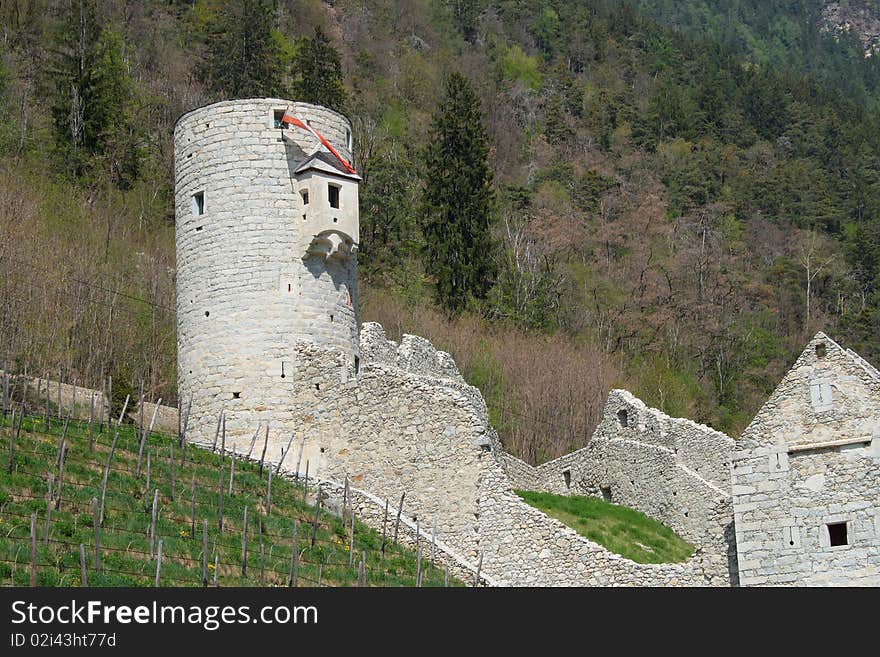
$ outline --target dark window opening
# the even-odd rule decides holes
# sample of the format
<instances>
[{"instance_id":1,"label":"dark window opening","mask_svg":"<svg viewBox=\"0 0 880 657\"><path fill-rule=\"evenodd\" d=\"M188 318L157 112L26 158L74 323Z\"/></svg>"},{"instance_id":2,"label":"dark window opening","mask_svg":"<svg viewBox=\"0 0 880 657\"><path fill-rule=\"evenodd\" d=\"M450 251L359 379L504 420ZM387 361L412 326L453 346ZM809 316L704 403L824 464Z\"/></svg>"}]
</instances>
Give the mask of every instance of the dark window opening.
<instances>
[{"instance_id":1,"label":"dark window opening","mask_svg":"<svg viewBox=\"0 0 880 657\"><path fill-rule=\"evenodd\" d=\"M202 191L194 194L192 198L192 214L195 216L200 216L204 214L204 192Z\"/></svg>"},{"instance_id":2,"label":"dark window opening","mask_svg":"<svg viewBox=\"0 0 880 657\"><path fill-rule=\"evenodd\" d=\"M308 215L304 214L302 216L303 221L306 221L307 220L307 216Z\"/></svg>"},{"instance_id":3,"label":"dark window opening","mask_svg":"<svg viewBox=\"0 0 880 657\"><path fill-rule=\"evenodd\" d=\"M284 124L282 120L284 115L285 111L284 109L274 109L273 112L273 124L275 128L283 128Z\"/></svg>"},{"instance_id":4,"label":"dark window opening","mask_svg":"<svg viewBox=\"0 0 880 657\"><path fill-rule=\"evenodd\" d=\"M359 373L359 364L360 360L358 356L354 356L354 371L356 375Z\"/></svg>"},{"instance_id":5,"label":"dark window opening","mask_svg":"<svg viewBox=\"0 0 880 657\"><path fill-rule=\"evenodd\" d=\"M333 223L338 223L338 218L336 217L333 218Z\"/></svg>"},{"instance_id":6,"label":"dark window opening","mask_svg":"<svg viewBox=\"0 0 880 657\"><path fill-rule=\"evenodd\" d=\"M320 384L318 383L316 383L315 386L316 391L320 391Z\"/></svg>"},{"instance_id":7,"label":"dark window opening","mask_svg":"<svg viewBox=\"0 0 880 657\"><path fill-rule=\"evenodd\" d=\"M565 484L567 489L570 489L571 475L571 474L570 470L566 470L562 473L564 478Z\"/></svg>"},{"instance_id":8,"label":"dark window opening","mask_svg":"<svg viewBox=\"0 0 880 657\"><path fill-rule=\"evenodd\" d=\"M233 399L240 399L241 392L233 392L232 395L233 395Z\"/></svg>"},{"instance_id":9,"label":"dark window opening","mask_svg":"<svg viewBox=\"0 0 880 657\"><path fill-rule=\"evenodd\" d=\"M325 453L325 448L323 447L321 447L320 450L321 453Z\"/></svg>"},{"instance_id":10,"label":"dark window opening","mask_svg":"<svg viewBox=\"0 0 880 657\"><path fill-rule=\"evenodd\" d=\"M331 323L333 323L334 319L334 315L332 314L330 314L329 317Z\"/></svg>"},{"instance_id":11,"label":"dark window opening","mask_svg":"<svg viewBox=\"0 0 880 657\"><path fill-rule=\"evenodd\" d=\"M288 292L291 292L292 290L292 284L290 283L288 283Z\"/></svg>"},{"instance_id":12,"label":"dark window opening","mask_svg":"<svg viewBox=\"0 0 880 657\"><path fill-rule=\"evenodd\" d=\"M610 487L601 487L600 489L602 497L605 502L612 502L612 492Z\"/></svg>"},{"instance_id":13,"label":"dark window opening","mask_svg":"<svg viewBox=\"0 0 880 657\"><path fill-rule=\"evenodd\" d=\"M341 208L340 207L340 187L336 185L330 184L328 182L328 198L330 207L337 209Z\"/></svg>"},{"instance_id":14,"label":"dark window opening","mask_svg":"<svg viewBox=\"0 0 880 657\"><path fill-rule=\"evenodd\" d=\"M816 345L815 350L816 355L818 358L822 358L826 356L827 352L827 347L824 342Z\"/></svg>"},{"instance_id":15,"label":"dark window opening","mask_svg":"<svg viewBox=\"0 0 880 657\"><path fill-rule=\"evenodd\" d=\"M210 313L209 311L205 311L205 317L209 317Z\"/></svg>"},{"instance_id":16,"label":"dark window opening","mask_svg":"<svg viewBox=\"0 0 880 657\"><path fill-rule=\"evenodd\" d=\"M689 517L689 512L687 511L685 511L684 514L685 517Z\"/></svg>"},{"instance_id":17,"label":"dark window opening","mask_svg":"<svg viewBox=\"0 0 880 657\"><path fill-rule=\"evenodd\" d=\"M197 232L203 230L203 226L197 226L196 229Z\"/></svg>"},{"instance_id":18,"label":"dark window opening","mask_svg":"<svg viewBox=\"0 0 880 657\"><path fill-rule=\"evenodd\" d=\"M627 410L623 409L617 412L617 416L619 424L623 428L628 428L628 415Z\"/></svg>"},{"instance_id":19,"label":"dark window opening","mask_svg":"<svg viewBox=\"0 0 880 657\"><path fill-rule=\"evenodd\" d=\"M848 544L847 533L847 525L846 521L841 523L833 523L827 525L829 536L830 546L839 546Z\"/></svg>"},{"instance_id":20,"label":"dark window opening","mask_svg":"<svg viewBox=\"0 0 880 657\"><path fill-rule=\"evenodd\" d=\"M304 206L309 204L309 191L305 189L304 189L300 191L300 192Z\"/></svg>"}]
</instances>

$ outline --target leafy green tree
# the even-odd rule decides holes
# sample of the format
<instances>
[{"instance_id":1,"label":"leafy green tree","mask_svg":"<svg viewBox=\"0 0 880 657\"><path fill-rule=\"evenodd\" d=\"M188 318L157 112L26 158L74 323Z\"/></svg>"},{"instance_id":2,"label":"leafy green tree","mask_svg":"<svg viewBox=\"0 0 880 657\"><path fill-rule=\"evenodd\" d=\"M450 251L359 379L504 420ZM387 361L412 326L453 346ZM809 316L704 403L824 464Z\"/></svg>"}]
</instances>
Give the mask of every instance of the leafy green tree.
<instances>
[{"instance_id":1,"label":"leafy green tree","mask_svg":"<svg viewBox=\"0 0 880 657\"><path fill-rule=\"evenodd\" d=\"M266 0L236 0L222 3L217 15L209 23L207 34L207 57L198 68L198 73L214 96L220 99L285 95L282 83L283 58L273 34L273 18L272 3Z\"/></svg>"},{"instance_id":2,"label":"leafy green tree","mask_svg":"<svg viewBox=\"0 0 880 657\"><path fill-rule=\"evenodd\" d=\"M292 64L295 77L293 88L294 95L297 100L317 104L339 111L345 111L348 100L348 96L343 81L340 56L321 29L316 27L315 37L303 39Z\"/></svg>"},{"instance_id":3,"label":"leafy green tree","mask_svg":"<svg viewBox=\"0 0 880 657\"><path fill-rule=\"evenodd\" d=\"M55 145L68 172L78 178L101 169L120 187L127 187L137 175L139 153L129 114L133 97L133 86L123 56L123 43L119 34L104 26L98 15L95 0L79 0L69 4L60 24L52 66L48 71L52 108Z\"/></svg>"},{"instance_id":4,"label":"leafy green tree","mask_svg":"<svg viewBox=\"0 0 880 657\"><path fill-rule=\"evenodd\" d=\"M433 120L425 154L425 183L423 217L426 270L435 280L437 301L450 315L462 311L472 298L484 300L496 274L495 246L490 230L495 207L491 172L487 164L488 142L478 99L469 81L461 73L453 72L446 78L444 99Z\"/></svg>"}]
</instances>

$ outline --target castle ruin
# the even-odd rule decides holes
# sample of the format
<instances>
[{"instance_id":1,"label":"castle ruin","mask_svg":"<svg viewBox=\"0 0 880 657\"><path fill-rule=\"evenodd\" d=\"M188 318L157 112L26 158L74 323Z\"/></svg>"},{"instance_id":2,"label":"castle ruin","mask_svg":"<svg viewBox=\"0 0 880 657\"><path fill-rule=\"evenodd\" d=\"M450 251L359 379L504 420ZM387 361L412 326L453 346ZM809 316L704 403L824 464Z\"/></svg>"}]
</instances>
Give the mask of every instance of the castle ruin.
<instances>
[{"instance_id":1,"label":"castle ruin","mask_svg":"<svg viewBox=\"0 0 880 657\"><path fill-rule=\"evenodd\" d=\"M379 324L357 325L358 176L340 164L352 157L352 129L346 118L322 107L280 99L223 101L185 114L175 126L179 395L189 413L187 437L201 444L213 444L221 423L240 453L266 439L266 457L316 480L334 496L349 479L359 517L380 528L387 499L392 517L404 492L402 541L417 535L435 542L439 556L459 575L475 576L488 585L592 585L727 586L740 583L777 583L772 577L757 577L750 552L759 538L746 531L762 531L737 503L770 485L763 481L743 482L750 447L781 454L777 439L759 439L757 429L746 434L742 445L702 424L669 417L622 390L611 391L600 425L587 447L535 468L505 453L490 422L480 391L465 382L449 354L435 349L428 341L408 334L398 343L388 340ZM638 564L613 553L522 501L513 491L518 488L600 496L637 509L669 525L697 547L685 564ZM878 582L874 566L880 528L878 497L850 482L840 495L863 506L838 511L830 505L825 518L852 515L852 538L873 544L858 583ZM861 395L836 413L859 412L860 439L871 436L858 468L877 470L877 454L870 448L880 426L880 382L866 378ZM802 572L789 582L821 583ZM283 119L294 114L308 129L296 128ZM303 444L298 461L286 447ZM332 144L339 158L321 144L320 134ZM836 430L830 421L820 443ZM753 511L762 499L745 500ZM780 509L787 489L778 487Z\"/></svg>"}]
</instances>

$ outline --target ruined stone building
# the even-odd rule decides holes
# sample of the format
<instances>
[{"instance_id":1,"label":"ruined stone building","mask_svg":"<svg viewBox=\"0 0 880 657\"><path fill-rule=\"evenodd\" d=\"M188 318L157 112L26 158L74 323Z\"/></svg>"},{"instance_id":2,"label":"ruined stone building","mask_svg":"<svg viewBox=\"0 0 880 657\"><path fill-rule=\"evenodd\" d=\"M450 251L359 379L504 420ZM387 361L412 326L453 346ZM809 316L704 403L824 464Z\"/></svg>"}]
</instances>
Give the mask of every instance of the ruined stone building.
<instances>
[{"instance_id":1,"label":"ruined stone building","mask_svg":"<svg viewBox=\"0 0 880 657\"><path fill-rule=\"evenodd\" d=\"M731 471L734 515L740 580L743 585L815 584L880 585L880 372L853 352L846 350L822 333L817 334L739 439Z\"/></svg>"},{"instance_id":2,"label":"ruined stone building","mask_svg":"<svg viewBox=\"0 0 880 657\"><path fill-rule=\"evenodd\" d=\"M378 324L359 325L357 314L358 175L342 165L352 155L352 129L346 118L322 107L280 99L224 101L186 113L175 126L178 348L179 393L188 414L188 439L210 445L224 422L228 444L247 455L256 441L268 440L266 455L289 472L306 470L331 495L339 494L346 478L352 483L358 517L380 528L387 503L393 516L404 492L401 540L431 540L452 571L490 585L617 585L726 586L739 583L820 582L812 570L783 569L787 558L799 558L781 543L796 529L800 558L816 558L846 522L848 547L829 546L828 573L862 559L863 581L869 581L877 552L877 494L868 490L877 460L870 446L879 426L880 380L872 367L823 338L827 351L804 371L803 356L792 372L801 372L807 395L802 405L788 376L767 405L785 409L785 414L763 409L739 445L726 435L689 420L671 418L621 390L611 391L600 425L585 448L535 468L505 453L492 426L480 391L465 382L451 357L415 335L391 342ZM513 491L518 488L600 496L633 507L669 525L697 547L685 564L638 564L611 552L522 501ZM782 416L810 412L796 433ZM777 456L789 480L768 467ZM772 510L763 506L770 495L779 496ZM305 129L283 120L292 114ZM834 428L848 413L847 429ZM839 459L822 470L825 458Z\"/></svg>"}]
</instances>

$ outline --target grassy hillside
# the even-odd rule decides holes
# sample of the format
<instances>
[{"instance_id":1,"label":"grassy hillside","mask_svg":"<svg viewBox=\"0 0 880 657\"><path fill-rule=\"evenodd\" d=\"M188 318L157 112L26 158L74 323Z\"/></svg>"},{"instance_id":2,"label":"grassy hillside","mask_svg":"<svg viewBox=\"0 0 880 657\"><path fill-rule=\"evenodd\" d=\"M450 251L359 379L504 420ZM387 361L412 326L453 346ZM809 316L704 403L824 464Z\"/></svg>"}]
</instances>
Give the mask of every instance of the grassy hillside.
<instances>
[{"instance_id":1,"label":"grassy hillside","mask_svg":"<svg viewBox=\"0 0 880 657\"><path fill-rule=\"evenodd\" d=\"M261 476L256 463L236 460L231 495L229 491L231 458L190 446L182 454L172 437L154 434L146 442L140 476L136 475L139 441L136 428L124 426L120 429L108 476L103 525L100 529L100 567L95 564L92 500L97 497L100 505L102 478L115 432L95 433L92 448L87 424L71 422L66 431L63 472L55 465L64 423L54 418L47 431L43 418L26 416L12 448L11 474L8 469L12 431L10 416L0 421L0 585L28 585L30 578L30 516L36 513L37 585L80 586L80 544L84 546L89 586L153 586L156 574L158 541L162 541L161 585L169 586L202 586L203 520L208 520L207 563L209 585L230 586L287 586L291 570L294 520L298 521L298 586L357 586L360 561L364 553L366 586L416 586L417 555L387 540L383 556L381 535L356 521L354 551L350 550L349 523L321 510L313 545L314 490L304 499L304 487L278 477L272 480L271 505L267 504L268 466ZM443 586L445 572L430 565L430 545L425 544L421 558L422 586ZM244 510L248 509L246 573L242 572ZM150 541L154 491L158 490L155 541ZM173 444L175 461L173 486L170 457ZM222 487L222 532L219 524ZM50 480L53 494L47 501Z\"/></svg>"},{"instance_id":2,"label":"grassy hillside","mask_svg":"<svg viewBox=\"0 0 880 657\"><path fill-rule=\"evenodd\" d=\"M620 555L639 563L669 563L686 561L693 553L694 547L675 534L670 528L638 511L623 506L612 504L596 498L579 496L564 496L547 493L527 491L515 491L519 496L529 504L575 529L578 533Z\"/></svg>"}]
</instances>

